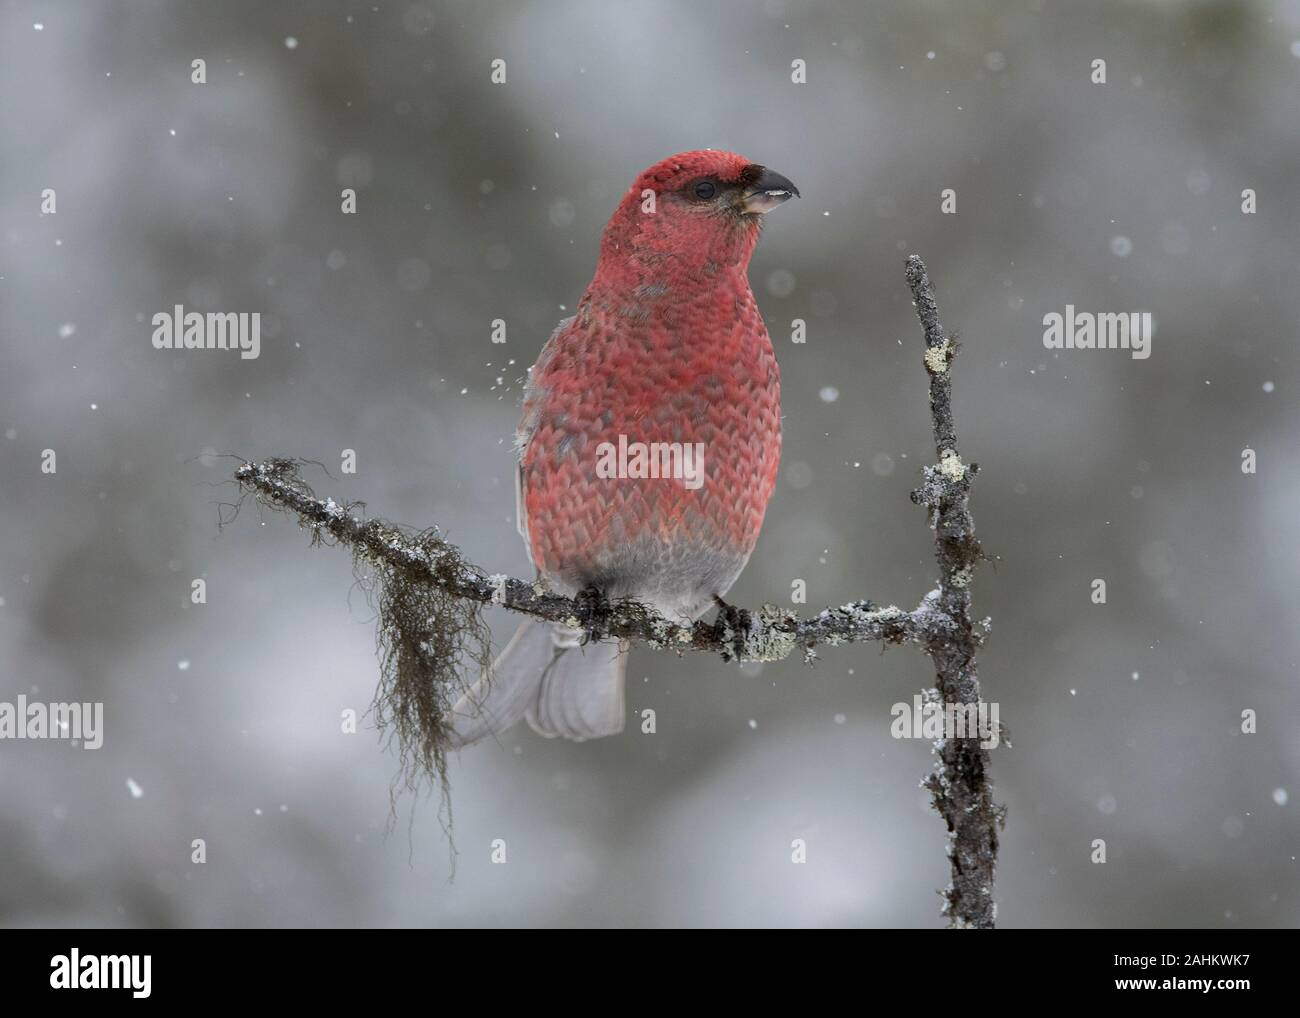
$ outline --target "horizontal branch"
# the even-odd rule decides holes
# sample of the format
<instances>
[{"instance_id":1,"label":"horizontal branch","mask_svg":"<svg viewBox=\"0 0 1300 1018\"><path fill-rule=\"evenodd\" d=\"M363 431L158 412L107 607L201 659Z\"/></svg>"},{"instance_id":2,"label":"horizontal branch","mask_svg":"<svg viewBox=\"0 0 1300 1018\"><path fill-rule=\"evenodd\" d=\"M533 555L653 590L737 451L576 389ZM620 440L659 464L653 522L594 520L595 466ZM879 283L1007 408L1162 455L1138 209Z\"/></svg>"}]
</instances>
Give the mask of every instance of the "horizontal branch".
<instances>
[{"instance_id":1,"label":"horizontal branch","mask_svg":"<svg viewBox=\"0 0 1300 1018\"><path fill-rule=\"evenodd\" d=\"M957 631L955 622L929 597L913 612L860 600L807 617L768 604L756 612L723 604L715 621L678 622L666 619L650 607L631 600L609 601L593 589L571 597L548 590L541 584L501 575L490 575L465 561L459 550L430 531L411 533L382 520L356 515L355 506L317 497L299 474L300 462L284 458L245 464L235 472L235 480L265 506L292 512L317 541L328 537L413 582L431 585L451 596L570 626L592 639L615 638L640 643L653 648L713 652L730 661L773 661L785 658L800 647L809 661L816 646L869 642L924 644Z\"/></svg>"}]
</instances>

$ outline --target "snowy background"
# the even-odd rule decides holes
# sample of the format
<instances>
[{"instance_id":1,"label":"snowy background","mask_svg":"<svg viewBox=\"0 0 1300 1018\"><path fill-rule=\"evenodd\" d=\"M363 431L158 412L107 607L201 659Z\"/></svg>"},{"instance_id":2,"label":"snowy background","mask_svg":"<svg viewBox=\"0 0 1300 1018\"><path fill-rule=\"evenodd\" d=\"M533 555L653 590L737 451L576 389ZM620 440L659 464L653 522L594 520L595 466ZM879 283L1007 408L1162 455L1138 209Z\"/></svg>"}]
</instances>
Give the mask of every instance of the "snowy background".
<instances>
[{"instance_id":1,"label":"snowy background","mask_svg":"<svg viewBox=\"0 0 1300 1018\"><path fill-rule=\"evenodd\" d=\"M574 746L522 730L461 753L451 766L460 867L452 884L435 800L400 802L396 831L385 836L395 759L368 728L342 735L340 712L367 708L376 680L372 617L341 550L312 550L290 520L251 511L218 532L234 454L322 459L317 489L410 525L438 524L487 571L529 571L514 525L510 447L522 374L591 276L600 228L638 170L680 149L733 148L790 176L805 195L771 216L750 275L782 360L786 452L762 540L731 600L787 602L793 578L807 580L811 608L865 596L910 607L933 585L932 538L908 493L932 455L916 324L901 270L905 252L928 259L947 324L965 337L955 384L964 455L983 466L973 502L981 536L998 561L978 574L977 609L995 620L981 675L1015 741L993 754L998 798L1010 806L997 885L1003 926L1300 925L1300 658L1296 329L1300 316L1300 3L1124 2L389 3L139 2L0 5L0 348L0 699L104 700L105 748L91 753L56 742L0 742L0 923L11 925L802 924L939 925L944 833L918 782L932 762L928 743L891 740L889 707L932 683L925 656L909 648L828 648L814 670L794 661L759 668L633 652L627 706L658 711L658 731ZM173 306L263 312L262 357L153 350L149 317ZM1153 312L1153 356L1043 349L1041 316L1071 303L1082 310ZM359 214L339 214L341 187L358 189ZM359 473L338 477L342 449L357 450ZM957 190L958 215L939 214L941 189ZM505 347L488 342L494 318L511 323ZM808 320L807 345L789 343L791 319ZM1109 604L1090 603L1092 578L1108 580ZM208 604L189 603L192 578L207 579ZM42 189L57 189L57 215L40 215ZM1259 734L1238 732L1244 708L1259 714ZM190 863L191 839L207 839L208 863ZM1095 57L1108 60L1108 84L1088 81ZM508 842L508 865L489 863L494 838ZM791 839L807 841L808 864L790 863ZM42 449L58 451L57 475L40 473ZM192 59L207 60L208 84L190 83ZM1092 839L1107 840L1108 864L1090 863ZM1240 213L1246 187L1258 190L1259 214ZM807 60L808 84L789 82L794 58ZM488 80L494 58L507 60L508 84ZM1258 474L1240 471L1245 446L1258 451Z\"/></svg>"}]
</instances>

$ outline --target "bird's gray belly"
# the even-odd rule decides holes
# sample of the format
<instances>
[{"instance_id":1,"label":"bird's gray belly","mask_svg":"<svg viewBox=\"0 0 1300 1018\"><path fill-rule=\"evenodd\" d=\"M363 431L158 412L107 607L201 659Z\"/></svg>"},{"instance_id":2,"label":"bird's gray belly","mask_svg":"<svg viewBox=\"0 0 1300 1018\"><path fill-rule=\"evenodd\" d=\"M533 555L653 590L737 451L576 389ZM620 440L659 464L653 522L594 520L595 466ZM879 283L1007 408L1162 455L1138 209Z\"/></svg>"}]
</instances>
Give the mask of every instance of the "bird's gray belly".
<instances>
[{"instance_id":1,"label":"bird's gray belly","mask_svg":"<svg viewBox=\"0 0 1300 1018\"><path fill-rule=\"evenodd\" d=\"M705 545L675 542L649 536L642 536L593 553L580 569L569 570L562 575L547 577L552 587L569 594L594 586L612 600L631 598L654 608L664 617L674 621L697 618L712 606L714 597L724 595L741 573L750 556Z\"/></svg>"}]
</instances>

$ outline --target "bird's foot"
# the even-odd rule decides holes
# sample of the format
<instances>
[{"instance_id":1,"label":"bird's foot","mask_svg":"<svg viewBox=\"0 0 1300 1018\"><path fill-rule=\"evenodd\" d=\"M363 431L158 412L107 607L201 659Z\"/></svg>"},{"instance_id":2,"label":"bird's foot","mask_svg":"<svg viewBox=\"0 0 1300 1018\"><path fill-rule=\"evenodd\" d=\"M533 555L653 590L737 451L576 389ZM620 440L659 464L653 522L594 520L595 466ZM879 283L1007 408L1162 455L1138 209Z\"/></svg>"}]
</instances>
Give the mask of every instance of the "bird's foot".
<instances>
[{"instance_id":1,"label":"bird's foot","mask_svg":"<svg viewBox=\"0 0 1300 1018\"><path fill-rule=\"evenodd\" d=\"M729 660L738 659L741 655L741 648L750 626L751 614L748 610L734 606L723 600L721 596L714 594L713 599L719 610L715 625L722 626L721 641L726 647L723 652L724 659Z\"/></svg>"},{"instance_id":2,"label":"bird's foot","mask_svg":"<svg viewBox=\"0 0 1300 1018\"><path fill-rule=\"evenodd\" d=\"M608 636L609 620L612 608L608 599L601 590L593 586L585 588L573 596L577 606L577 617L584 630L583 644L598 641Z\"/></svg>"}]
</instances>

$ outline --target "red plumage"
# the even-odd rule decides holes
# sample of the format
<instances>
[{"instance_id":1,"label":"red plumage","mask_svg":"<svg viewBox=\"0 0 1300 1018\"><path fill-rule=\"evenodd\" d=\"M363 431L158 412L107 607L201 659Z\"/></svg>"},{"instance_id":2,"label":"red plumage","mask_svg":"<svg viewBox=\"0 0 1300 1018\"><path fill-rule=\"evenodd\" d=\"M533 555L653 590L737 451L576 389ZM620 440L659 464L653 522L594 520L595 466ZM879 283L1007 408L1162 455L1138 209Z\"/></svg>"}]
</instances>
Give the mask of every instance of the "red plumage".
<instances>
[{"instance_id":1,"label":"red plumage","mask_svg":"<svg viewBox=\"0 0 1300 1018\"><path fill-rule=\"evenodd\" d=\"M572 318L560 323L530 373L518 436L520 529L542 579L568 593L594 585L613 598L633 597L676 619L697 617L733 584L755 546L777 473L781 443L778 364L746 276L765 212L798 192L788 180L733 153L698 151L672 157L645 171L627 191L604 231L597 269ZM540 731L579 739L622 729L622 671L627 648L576 648L572 631L547 630L549 640L521 631L496 667L495 687L484 683L464 706L471 721L456 723L463 742L499 730L523 713ZM604 476L599 462L621 444L703 450L699 477Z\"/></svg>"}]
</instances>

